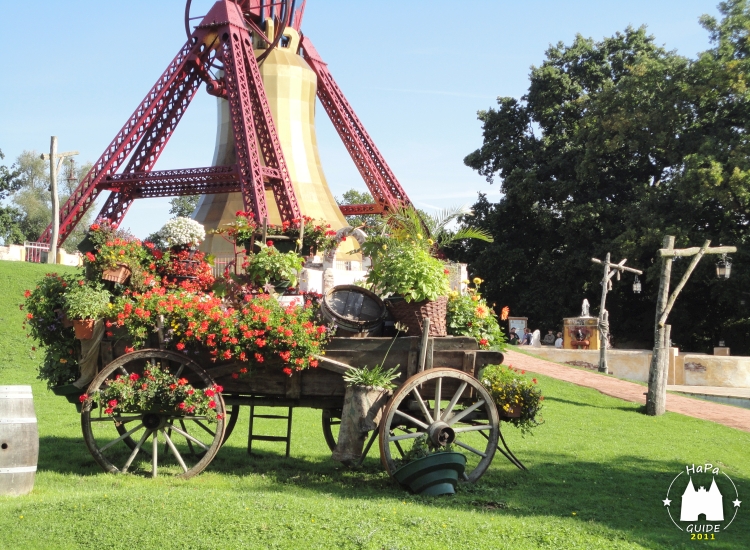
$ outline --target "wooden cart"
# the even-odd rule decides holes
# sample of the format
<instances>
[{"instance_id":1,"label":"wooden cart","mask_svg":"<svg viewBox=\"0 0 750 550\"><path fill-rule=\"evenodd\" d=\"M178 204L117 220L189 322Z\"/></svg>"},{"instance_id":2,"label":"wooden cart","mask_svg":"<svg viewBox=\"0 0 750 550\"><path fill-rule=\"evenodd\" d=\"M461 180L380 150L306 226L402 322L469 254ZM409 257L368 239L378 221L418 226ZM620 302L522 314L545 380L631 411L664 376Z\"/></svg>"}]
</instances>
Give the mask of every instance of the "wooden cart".
<instances>
[{"instance_id":1,"label":"wooden cart","mask_svg":"<svg viewBox=\"0 0 750 550\"><path fill-rule=\"evenodd\" d=\"M195 388L204 388L217 384L223 386L223 392L216 396L216 410L222 417L212 425L203 417L173 412L145 411L108 416L89 399L82 404L81 419L84 439L96 461L108 472L138 471L152 476L167 475L188 478L200 473L211 461L234 428L242 406L251 408L249 444L258 439L285 440L288 456L292 411L296 406L322 409L323 435L331 450L335 445L345 390L342 374L351 367L373 366L382 361L393 339L387 338L333 338L320 360L320 367L285 376L278 364L258 364L245 376L233 378L241 365L210 362L196 356L159 349L145 349L125 354L121 343L104 341L101 352L106 364L89 386L88 395L93 394L118 375L140 374L150 366L160 365L177 376L186 378ZM425 338L405 337L395 340L385 362L387 368L398 367L400 375L397 387L384 409L377 433L370 436L365 455L378 437L382 464L392 476L409 440L424 434L433 438L446 429L456 436L454 444L467 454L466 481L475 481L486 471L502 438L497 410L489 395L476 378L484 365L502 363L503 355L498 352L479 350L476 340L465 337ZM288 415L272 415L276 418L288 418L287 437L258 436L252 432L256 406L288 407ZM511 461L516 458L500 449Z\"/></svg>"}]
</instances>

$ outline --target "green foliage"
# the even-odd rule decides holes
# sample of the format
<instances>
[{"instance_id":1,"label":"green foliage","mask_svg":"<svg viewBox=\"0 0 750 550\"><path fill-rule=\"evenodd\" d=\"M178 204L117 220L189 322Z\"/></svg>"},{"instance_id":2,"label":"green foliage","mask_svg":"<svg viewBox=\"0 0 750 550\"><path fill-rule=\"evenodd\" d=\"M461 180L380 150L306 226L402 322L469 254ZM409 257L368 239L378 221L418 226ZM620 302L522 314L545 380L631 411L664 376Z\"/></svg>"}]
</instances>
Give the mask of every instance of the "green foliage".
<instances>
[{"instance_id":1,"label":"green foliage","mask_svg":"<svg viewBox=\"0 0 750 550\"><path fill-rule=\"evenodd\" d=\"M372 269L368 275L368 281L376 291L383 295L391 294L401 296L408 302L419 302L425 300L434 300L441 296L447 295L449 288L445 267L441 261L431 256L428 250L409 241L401 242L391 239L391 245L383 244L373 250L365 251L373 260Z\"/></svg>"},{"instance_id":2,"label":"green foliage","mask_svg":"<svg viewBox=\"0 0 750 550\"><path fill-rule=\"evenodd\" d=\"M144 370L143 377L134 372L127 377L119 376L104 388L91 395L81 395L81 401L91 398L93 402L104 409L105 414L116 416L122 413L147 411L154 412L182 413L205 417L209 423L215 423L217 419L215 395L224 389L220 386L214 386L202 390L193 388L185 378L179 378L157 363L153 368Z\"/></svg>"},{"instance_id":3,"label":"green foliage","mask_svg":"<svg viewBox=\"0 0 750 550\"><path fill-rule=\"evenodd\" d=\"M357 386L355 385L376 387L386 389L391 389L395 387L393 380L397 379L400 375L399 369L400 365L386 370L382 365L378 364L371 368L366 367L352 369L342 376L348 386Z\"/></svg>"},{"instance_id":4,"label":"green foliage","mask_svg":"<svg viewBox=\"0 0 750 550\"><path fill-rule=\"evenodd\" d=\"M109 291L103 288L101 283L80 281L69 286L66 290L63 296L64 310L70 319L99 319L104 317L108 313L112 296Z\"/></svg>"},{"instance_id":5,"label":"green foliage","mask_svg":"<svg viewBox=\"0 0 750 550\"><path fill-rule=\"evenodd\" d=\"M411 446L404 454L402 458L394 461L398 467L402 467L409 463L439 452L455 452L453 445L439 446L435 447L426 435L422 435L413 439Z\"/></svg>"},{"instance_id":6,"label":"green foliage","mask_svg":"<svg viewBox=\"0 0 750 550\"><path fill-rule=\"evenodd\" d=\"M81 274L69 273L60 275L56 273L49 273L40 279L34 290L24 290L25 301L20 310L26 310L26 319L24 327L28 327L28 335L36 341L44 350L44 357L39 367L39 379L46 381L49 388L74 381L78 375L78 365L75 353L76 340L73 328L63 326L64 311L66 304L66 292L81 285L82 278Z\"/></svg>"},{"instance_id":7,"label":"green foliage","mask_svg":"<svg viewBox=\"0 0 750 550\"><path fill-rule=\"evenodd\" d=\"M252 282L259 286L263 286L270 283L280 283L288 280L290 287L296 287L299 272L304 264L304 259L295 252L280 253L274 246L268 246L264 243L258 243L261 249L258 253L247 256L243 266L246 274Z\"/></svg>"},{"instance_id":8,"label":"green foliage","mask_svg":"<svg viewBox=\"0 0 750 550\"><path fill-rule=\"evenodd\" d=\"M569 45L551 45L541 66L532 68L528 92L520 99L500 97L496 108L479 112L484 138L482 146L466 157L465 163L490 180L500 177L503 197L493 205L482 195L474 206L472 222L495 236L492 244L470 241L451 251L451 258L469 263L475 274L487 280L485 292L490 302L505 303L540 329L560 328L561 319L576 312L583 298L597 304L602 271L589 260L610 253L616 261L627 257L629 265L645 271L642 295L632 295L630 279L613 287L606 301L615 342L650 348L660 265L655 254L665 235L676 235L676 247L697 246L705 241L739 246L731 281L719 282L712 275L712 259L704 259L681 294L670 317L674 342L685 350L708 351L721 338L743 354L750 351L750 314L737 297L750 285L750 258L744 248L750 238L747 228L750 211L750 92L745 83L750 73L750 63L746 55L750 22L750 8L745 0L734 0L720 4L722 19L702 18L715 46L693 61L659 46L643 29L630 28L598 42L578 35ZM674 265L673 280L680 278L688 262Z\"/></svg>"},{"instance_id":9,"label":"green foliage","mask_svg":"<svg viewBox=\"0 0 750 550\"><path fill-rule=\"evenodd\" d=\"M475 288L467 287L467 293L463 295L455 291L450 293L447 308L447 315L446 319L448 334L459 336L470 336L477 340L481 349L494 349L502 351L505 347L506 338L499 325L493 308L489 307L485 299L479 294L480 278L475 278Z\"/></svg>"},{"instance_id":10,"label":"green foliage","mask_svg":"<svg viewBox=\"0 0 750 550\"><path fill-rule=\"evenodd\" d=\"M0 200L7 199L8 195L18 190L21 184L18 178L20 173L16 166L14 165L9 168L3 165L0 165ZM4 160L5 156L0 148L0 160Z\"/></svg>"},{"instance_id":11,"label":"green foliage","mask_svg":"<svg viewBox=\"0 0 750 550\"><path fill-rule=\"evenodd\" d=\"M382 229L383 219L381 215L377 214L372 214L368 215L364 215L346 216L346 220L351 227L360 228L368 234L376 234ZM335 199L338 205L369 204L373 204L374 200L370 193L357 191L356 189L350 189L342 194L341 198L337 197Z\"/></svg>"},{"instance_id":12,"label":"green foliage","mask_svg":"<svg viewBox=\"0 0 750 550\"><path fill-rule=\"evenodd\" d=\"M540 414L544 397L538 387L536 377L531 380L524 376L524 372L511 366L489 365L480 372L479 379L490 393L501 414L510 413L512 409L520 408L521 412L520 417L513 417L505 419L521 430L522 435L529 433L544 422Z\"/></svg>"},{"instance_id":13,"label":"green foliage","mask_svg":"<svg viewBox=\"0 0 750 550\"><path fill-rule=\"evenodd\" d=\"M169 213L173 218L184 217L190 217L197 206L200 199L200 195L187 195L170 198L170 208Z\"/></svg>"}]
</instances>

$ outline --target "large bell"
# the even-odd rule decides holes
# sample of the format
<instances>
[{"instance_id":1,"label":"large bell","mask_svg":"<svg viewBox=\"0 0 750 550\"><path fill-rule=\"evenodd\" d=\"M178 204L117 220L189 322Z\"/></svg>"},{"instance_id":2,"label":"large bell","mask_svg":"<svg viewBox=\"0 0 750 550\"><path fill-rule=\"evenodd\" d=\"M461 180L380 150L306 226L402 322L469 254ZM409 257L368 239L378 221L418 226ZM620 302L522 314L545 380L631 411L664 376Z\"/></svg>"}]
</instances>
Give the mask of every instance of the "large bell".
<instances>
[{"instance_id":1,"label":"large bell","mask_svg":"<svg viewBox=\"0 0 750 550\"><path fill-rule=\"evenodd\" d=\"M301 56L297 55L299 36L293 28L287 28L284 33L287 38L286 44L273 49L260 66L263 83L297 199L302 213L316 220L325 220L335 230L348 226L327 184L322 168L318 151L314 121L317 84L316 75ZM205 226L207 235L201 249L218 257L233 257L233 245L221 236L210 234L211 230L234 221L236 212L244 209L241 193L203 195L192 217ZM218 97L218 124L213 166L226 166L236 164L236 154L228 101ZM280 215L271 190L266 188L266 203L271 224L281 224ZM346 253L357 246L353 239L349 239L339 247L337 258L341 260L360 259ZM255 50L256 56L265 50Z\"/></svg>"}]
</instances>

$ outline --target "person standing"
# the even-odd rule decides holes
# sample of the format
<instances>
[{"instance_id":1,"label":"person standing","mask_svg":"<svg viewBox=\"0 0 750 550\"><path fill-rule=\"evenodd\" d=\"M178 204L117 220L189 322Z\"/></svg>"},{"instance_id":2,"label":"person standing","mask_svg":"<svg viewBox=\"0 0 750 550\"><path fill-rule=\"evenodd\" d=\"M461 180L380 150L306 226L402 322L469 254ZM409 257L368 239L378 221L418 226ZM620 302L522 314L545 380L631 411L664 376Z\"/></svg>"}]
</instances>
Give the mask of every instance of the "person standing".
<instances>
[{"instance_id":1,"label":"person standing","mask_svg":"<svg viewBox=\"0 0 750 550\"><path fill-rule=\"evenodd\" d=\"M563 347L563 336L562 332L558 332L557 334L557 338L554 343L555 348L560 349L564 348Z\"/></svg>"},{"instance_id":2,"label":"person standing","mask_svg":"<svg viewBox=\"0 0 750 550\"><path fill-rule=\"evenodd\" d=\"M515 326L510 329L509 338L509 344L514 345L518 345L520 341L520 339L516 331L516 330Z\"/></svg>"},{"instance_id":3,"label":"person standing","mask_svg":"<svg viewBox=\"0 0 750 550\"><path fill-rule=\"evenodd\" d=\"M553 330L548 330L548 332L545 336L542 341L542 345L549 346L550 346L554 345L555 341L555 336Z\"/></svg>"},{"instance_id":4,"label":"person standing","mask_svg":"<svg viewBox=\"0 0 750 550\"><path fill-rule=\"evenodd\" d=\"M520 345L526 345L530 346L532 343L532 333L530 329L529 328L525 328L524 330L524 334L521 341Z\"/></svg>"}]
</instances>

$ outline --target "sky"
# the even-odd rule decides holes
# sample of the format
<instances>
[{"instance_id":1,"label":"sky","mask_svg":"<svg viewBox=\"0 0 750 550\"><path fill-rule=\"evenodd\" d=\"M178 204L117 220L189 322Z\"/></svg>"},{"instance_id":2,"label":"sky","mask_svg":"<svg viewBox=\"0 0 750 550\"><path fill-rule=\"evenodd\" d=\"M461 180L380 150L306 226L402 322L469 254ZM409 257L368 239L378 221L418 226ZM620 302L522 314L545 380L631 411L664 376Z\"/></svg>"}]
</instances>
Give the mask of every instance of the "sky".
<instances>
[{"instance_id":1,"label":"sky","mask_svg":"<svg viewBox=\"0 0 750 550\"><path fill-rule=\"evenodd\" d=\"M658 44L691 58L709 47L708 35L697 22L702 14L718 15L717 0L579 0L474 1L308 0L302 26L413 203L427 211L472 204L480 191L496 202L500 196L498 183L492 184L463 164L463 158L482 145L482 130L475 113L495 106L497 96L521 97L527 89L530 67L543 63L545 51L552 43L571 43L577 34L600 40L630 26L646 25ZM79 150L78 162L95 162L186 40L183 0L131 0L125 3L82 0L67 2L39 0L35 2L3 2L1 39L4 51L0 92L0 148L8 165L24 150L49 151L50 135L58 135L59 151ZM216 100L201 88L157 163L156 170L210 166L213 157L216 123ZM323 169L334 196L353 188L366 192L366 187L322 107L318 103L316 128ZM169 198L137 200L123 223L141 238L159 229L168 218ZM209 0L193 0L192 16L204 15L213 3Z\"/></svg>"}]
</instances>

